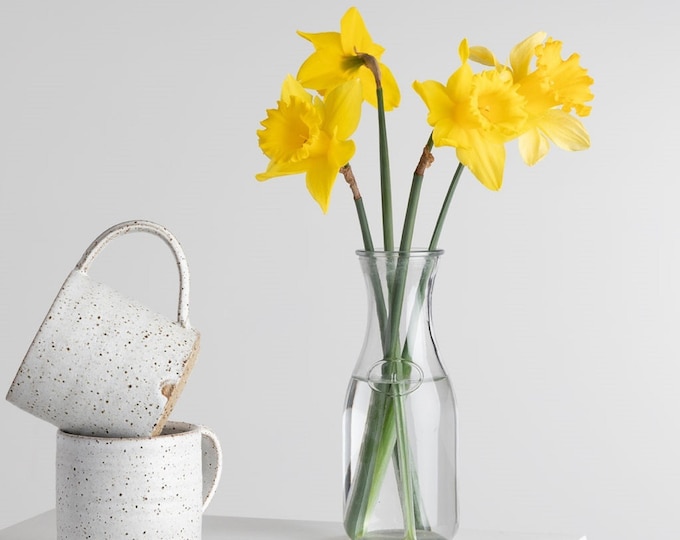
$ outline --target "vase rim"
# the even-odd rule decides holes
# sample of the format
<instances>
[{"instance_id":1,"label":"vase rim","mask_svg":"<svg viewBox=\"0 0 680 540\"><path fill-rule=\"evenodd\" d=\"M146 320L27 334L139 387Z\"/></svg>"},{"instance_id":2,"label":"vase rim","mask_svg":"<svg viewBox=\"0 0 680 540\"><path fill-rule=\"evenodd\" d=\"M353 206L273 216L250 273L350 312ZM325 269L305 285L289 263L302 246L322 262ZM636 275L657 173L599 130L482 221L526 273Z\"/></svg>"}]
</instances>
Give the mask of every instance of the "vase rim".
<instances>
[{"instance_id":1,"label":"vase rim","mask_svg":"<svg viewBox=\"0 0 680 540\"><path fill-rule=\"evenodd\" d=\"M412 248L414 249L403 251L405 250L393 250L389 251L381 250L375 250L371 251L363 250L355 250L358 257L384 257L391 255L408 256L412 258L416 257L420 258L433 257L437 257L444 254L444 249L438 249L430 250L426 248Z\"/></svg>"}]
</instances>

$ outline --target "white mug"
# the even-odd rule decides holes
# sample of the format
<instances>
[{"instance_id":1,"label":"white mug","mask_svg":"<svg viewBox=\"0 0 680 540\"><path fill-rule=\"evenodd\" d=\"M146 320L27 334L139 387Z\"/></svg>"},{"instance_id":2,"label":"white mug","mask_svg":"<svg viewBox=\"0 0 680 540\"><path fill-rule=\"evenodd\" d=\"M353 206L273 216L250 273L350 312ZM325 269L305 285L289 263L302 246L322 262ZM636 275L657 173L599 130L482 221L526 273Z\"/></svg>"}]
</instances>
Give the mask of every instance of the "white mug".
<instances>
[{"instance_id":1,"label":"white mug","mask_svg":"<svg viewBox=\"0 0 680 540\"><path fill-rule=\"evenodd\" d=\"M138 220L120 223L106 230L91 244L64 283L33 340L7 394L7 401L69 433L113 437L141 437L160 434L188 378L198 355L200 335L189 323L189 274L186 259L180 244L166 228L149 221ZM178 318L174 321L90 278L88 271L93 260L110 241L124 234L141 231L154 234L166 242L172 250L178 266L180 282Z\"/></svg>"},{"instance_id":2,"label":"white mug","mask_svg":"<svg viewBox=\"0 0 680 540\"><path fill-rule=\"evenodd\" d=\"M222 452L216 435L206 427L182 422L168 422L159 436L140 438L110 438L76 435L57 430L56 487L57 540L120 540L124 539L175 540L200 540L203 514L214 494L220 479L222 467Z\"/></svg>"}]
</instances>

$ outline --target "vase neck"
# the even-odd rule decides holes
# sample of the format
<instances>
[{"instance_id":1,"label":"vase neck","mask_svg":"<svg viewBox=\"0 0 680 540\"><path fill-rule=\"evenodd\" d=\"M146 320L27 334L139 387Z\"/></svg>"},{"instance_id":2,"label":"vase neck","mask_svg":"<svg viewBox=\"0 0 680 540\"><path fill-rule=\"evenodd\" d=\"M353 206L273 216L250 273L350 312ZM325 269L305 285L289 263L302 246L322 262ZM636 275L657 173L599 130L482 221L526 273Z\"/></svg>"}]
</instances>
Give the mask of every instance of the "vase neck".
<instances>
[{"instance_id":1,"label":"vase neck","mask_svg":"<svg viewBox=\"0 0 680 540\"><path fill-rule=\"evenodd\" d=\"M431 306L432 290L441 251L423 252L358 252L367 290L368 304L368 318L364 345L357 369L364 373L372 372L376 364L382 364L381 371L395 373L394 369L385 369L386 364L408 363L419 368L408 373L416 374L419 369L424 377L434 377L443 370L439 361L432 327Z\"/></svg>"}]
</instances>

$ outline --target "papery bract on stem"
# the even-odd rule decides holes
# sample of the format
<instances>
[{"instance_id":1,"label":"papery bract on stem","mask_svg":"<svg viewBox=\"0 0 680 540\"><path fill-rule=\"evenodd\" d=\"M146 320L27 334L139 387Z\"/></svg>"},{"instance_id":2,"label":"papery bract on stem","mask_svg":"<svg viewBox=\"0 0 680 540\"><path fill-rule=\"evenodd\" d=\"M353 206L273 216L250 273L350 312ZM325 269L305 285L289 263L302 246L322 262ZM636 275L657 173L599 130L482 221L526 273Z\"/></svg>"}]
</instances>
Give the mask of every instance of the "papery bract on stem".
<instances>
[{"instance_id":1,"label":"papery bract on stem","mask_svg":"<svg viewBox=\"0 0 680 540\"><path fill-rule=\"evenodd\" d=\"M378 61L383 90L385 110L392 110L400 104L400 92L395 78L390 70L380 60L385 49L373 41L358 10L352 6L341 19L340 32L309 33L298 31L299 35L311 42L316 50L304 62L298 71L297 78L305 88L314 89L323 95L347 80L361 79L364 100L377 107L375 76L365 64L360 54L370 55Z\"/></svg>"},{"instance_id":2,"label":"papery bract on stem","mask_svg":"<svg viewBox=\"0 0 680 540\"><path fill-rule=\"evenodd\" d=\"M277 108L267 110L267 118L260 123L265 128L257 131L260 148L270 160L266 172L255 175L260 182L278 176L306 173L306 185L309 192L321 207L325 214L328 210L332 188L339 173L339 169L347 163L355 153L355 144L349 138L357 128L360 117L362 100L360 84L357 80L348 81L334 89L323 98L311 96L292 76L288 76L283 85Z\"/></svg>"}]
</instances>

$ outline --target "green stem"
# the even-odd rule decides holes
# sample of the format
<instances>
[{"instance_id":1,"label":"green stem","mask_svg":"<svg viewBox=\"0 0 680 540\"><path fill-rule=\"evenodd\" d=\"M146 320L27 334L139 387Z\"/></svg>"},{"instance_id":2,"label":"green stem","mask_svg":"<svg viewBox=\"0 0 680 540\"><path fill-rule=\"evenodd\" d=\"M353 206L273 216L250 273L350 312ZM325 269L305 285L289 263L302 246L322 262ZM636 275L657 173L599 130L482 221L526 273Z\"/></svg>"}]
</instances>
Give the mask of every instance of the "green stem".
<instances>
[{"instance_id":1,"label":"green stem","mask_svg":"<svg viewBox=\"0 0 680 540\"><path fill-rule=\"evenodd\" d=\"M406 361L410 360L409 338L418 320L418 313L422 308L425 301L425 291L431 272L431 268L425 267L421 276L419 285L416 304L413 309L411 318L404 341L404 346L401 352L401 360ZM449 208L456 188L464 167L461 162L459 163L448 190L439 215L429 247L430 252L437 248L438 243ZM406 481L402 480L402 489L410 489L409 494L415 498L407 502L414 508L414 514L406 516L414 518L414 525L424 529L428 527L427 522L427 516L423 514L421 509L422 503L419 499L418 479L416 470L408 471L410 476ZM409 463L411 457L409 448L401 448L399 435L397 438L397 448L395 454L398 469ZM407 219L405 226L413 227L412 221ZM414 186L420 180L414 176ZM412 194L414 189L420 190L420 185L412 188ZM400 423L398 414L397 419L397 431ZM409 204L409 211L411 206L411 198ZM379 471L382 465L378 463ZM383 434L384 437L390 434ZM405 234L401 239L404 240Z\"/></svg>"},{"instance_id":2,"label":"green stem","mask_svg":"<svg viewBox=\"0 0 680 540\"><path fill-rule=\"evenodd\" d=\"M417 211L420 194L426 168L431 164L432 160L431 151L433 144L432 136L430 135L421 155L420 159L413 176L405 217L400 244L400 252L406 252L411 249Z\"/></svg>"},{"instance_id":3,"label":"green stem","mask_svg":"<svg viewBox=\"0 0 680 540\"><path fill-rule=\"evenodd\" d=\"M414 175L410 192L400 244L400 252L406 252L410 250L412 243L415 221L418 203L422 186L423 179L423 175Z\"/></svg>"},{"instance_id":4,"label":"green stem","mask_svg":"<svg viewBox=\"0 0 680 540\"><path fill-rule=\"evenodd\" d=\"M369 252L374 251L372 237L361 194L354 174L350 164L348 163L340 168L339 172L343 175L352 193L359 221L365 250Z\"/></svg>"},{"instance_id":5,"label":"green stem","mask_svg":"<svg viewBox=\"0 0 680 540\"><path fill-rule=\"evenodd\" d=\"M355 199L355 205L357 212L358 217L360 224L363 242L365 250L369 252L373 252L374 248L369 226L362 197Z\"/></svg>"},{"instance_id":6,"label":"green stem","mask_svg":"<svg viewBox=\"0 0 680 540\"><path fill-rule=\"evenodd\" d=\"M377 501L383 479L391 458L394 459L395 470L399 471L404 461L395 445L397 441L397 425L395 421L395 400L391 399L387 402L382 431L376 451L376 457L373 472L375 479L371 487L367 504L367 513L370 514ZM401 356L404 361L402 367L408 369L411 358L411 353L409 347L409 341L413 334L420 318L420 312L423 308L425 300L425 290L432 273L433 265L429 262L424 268L419 284L417 295L417 301L412 311L407 333L404 340L404 345ZM416 470L411 468L412 479L410 483L412 488L415 525L417 530L429 530L430 526L428 520L420 494L418 475ZM411 463L414 455L410 452L407 458L411 460L405 463Z\"/></svg>"},{"instance_id":7,"label":"green stem","mask_svg":"<svg viewBox=\"0 0 680 540\"><path fill-rule=\"evenodd\" d=\"M340 171L351 190L354 200L363 240L364 248L366 252L374 252L374 247L372 237L362 197L354 174L350 164L348 163L340 169ZM375 291L376 305L377 314L383 339L383 344L385 339L384 332L387 315L384 298L379 279L376 272L371 272L372 285ZM375 267L375 260L371 262Z\"/></svg>"},{"instance_id":8,"label":"green stem","mask_svg":"<svg viewBox=\"0 0 680 540\"><path fill-rule=\"evenodd\" d=\"M432 161L431 150L433 143L431 134L421 155L418 165L414 173L405 218L398 257L395 279L390 304L390 319L391 323L389 359L399 359L399 345L398 328L402 309L406 276L408 268L407 261L411 249L417 209L425 171Z\"/></svg>"},{"instance_id":9,"label":"green stem","mask_svg":"<svg viewBox=\"0 0 680 540\"><path fill-rule=\"evenodd\" d=\"M364 534L367 515L375 501L384 478L388 457L396 447L395 467L399 480L406 540L416 540L416 515L414 503L412 462L407 427L405 397L402 392L402 379L396 378L396 395L372 393L356 477L349 497L346 511L345 528L353 539ZM396 273L392 279L388 270L387 283L389 310L387 314L387 324L380 327L388 330L388 334L382 336L385 357L397 374L410 369L399 356L400 349L399 326L403 305L405 282L407 271L403 258L411 248L416 212L425 168L431 163L431 136L414 175L400 247L401 251L397 258ZM381 190L384 248L386 252L394 252L394 241L390 171L383 93L377 61L369 55L361 55L365 63L373 72L376 80L379 136ZM364 217L358 205L360 224ZM394 421L387 421L394 411Z\"/></svg>"},{"instance_id":10,"label":"green stem","mask_svg":"<svg viewBox=\"0 0 680 540\"><path fill-rule=\"evenodd\" d=\"M391 182L389 161L389 157L384 105L383 91L382 87L378 83L377 92L378 116L380 166L381 192L384 247L385 251L393 251L394 247Z\"/></svg>"},{"instance_id":11,"label":"green stem","mask_svg":"<svg viewBox=\"0 0 680 540\"><path fill-rule=\"evenodd\" d=\"M372 283L375 292L376 310L379 324L381 331L383 342L385 342L384 330L386 326L387 313L382 289L376 272L370 272ZM365 251L370 252L374 252L374 247L362 198L360 197L354 200L361 228Z\"/></svg>"},{"instance_id":12,"label":"green stem","mask_svg":"<svg viewBox=\"0 0 680 540\"><path fill-rule=\"evenodd\" d=\"M384 423L381 429L380 442L376 452L374 475L375 481L371 484L367 501L367 511L370 515L377 501L383 479L387 470L390 460L394 453L396 438L396 426L394 418L394 402L387 399Z\"/></svg>"},{"instance_id":13,"label":"green stem","mask_svg":"<svg viewBox=\"0 0 680 540\"><path fill-rule=\"evenodd\" d=\"M413 481L418 478L413 467L406 418L406 398L397 384L397 392L385 403L383 397L375 397L380 403L380 408L387 407L380 430L381 434L377 441L370 462L370 472L373 476L369 489L364 511L370 513L377 499L390 457L394 452L395 456L394 463L400 485L400 493L406 538L415 540L417 523L422 523L426 518L422 515L422 509L415 507L422 505ZM414 172L400 245L400 251L396 263L397 267L393 283L390 289L389 330L386 346L386 358L394 361L393 368L400 373L410 370L400 355L399 323L403 307L405 282L407 273L406 259L411 248L419 199L425 171L432 161L431 150L433 142L431 135L423 151L419 163ZM398 377L397 381L403 380Z\"/></svg>"},{"instance_id":14,"label":"green stem","mask_svg":"<svg viewBox=\"0 0 680 540\"><path fill-rule=\"evenodd\" d=\"M429 251L436 250L443 227L444 222L446 217L456 188L464 167L463 163L459 163L452 179L437 220L429 246Z\"/></svg>"},{"instance_id":15,"label":"green stem","mask_svg":"<svg viewBox=\"0 0 680 540\"><path fill-rule=\"evenodd\" d=\"M433 143L431 135L426 144L413 176L401 239L394 285L391 291L390 308L389 359L395 361L397 371L402 375L411 369L406 364L406 357L400 354L399 324L403 307L405 282L408 268L405 259L411 249L419 200L425 171L432 161L431 150ZM400 483L400 491L406 537L415 539L416 533L417 517L422 513L420 508L415 507L420 498L414 490L418 489L414 482L417 473L413 468L412 457L410 449L406 417L406 398L399 388L392 400L395 414L394 431L386 426L383 435L386 444L396 444L395 466ZM377 466L378 471L384 470L384 461ZM385 460L387 455L380 456ZM405 342L404 349L408 348ZM399 381L404 379L399 377Z\"/></svg>"},{"instance_id":16,"label":"green stem","mask_svg":"<svg viewBox=\"0 0 680 540\"><path fill-rule=\"evenodd\" d=\"M401 251L398 256L395 279L391 292L389 316L389 329L388 340L389 346L387 358L396 374L396 390L391 397L395 413L396 451L399 459L395 466L400 486L401 500L406 540L416 540L415 511L413 504L412 463L410 457L408 429L405 412L406 408L405 403L406 397L402 391L401 384L403 372L407 368L404 364L404 359L400 357L401 348L399 334L399 324L403 308L405 282L407 273L408 253Z\"/></svg>"},{"instance_id":17,"label":"green stem","mask_svg":"<svg viewBox=\"0 0 680 540\"><path fill-rule=\"evenodd\" d=\"M372 498L371 494L375 489L376 479L382 480L384 473L376 474L376 457L384 452L385 440L383 436L381 427L386 425L389 417L387 393L373 392L368 410L366 424L356 471L353 478L351 491L348 496L345 512L344 527L350 538L357 539L364 536L367 519L372 507L367 504L371 499L375 500L375 494ZM390 450L394 447L394 442Z\"/></svg>"},{"instance_id":18,"label":"green stem","mask_svg":"<svg viewBox=\"0 0 680 540\"><path fill-rule=\"evenodd\" d=\"M414 456L410 447L406 416L406 405L407 397L403 384L411 367L407 356L393 354L399 351L399 337L393 328L394 317L400 318L404 301L393 295L405 288L404 278L408 274L403 267L409 260L404 258L397 259L398 266L394 278L395 286L391 295L390 312L387 321L391 334L385 339L383 334L384 357L387 361L384 387L372 392L363 437L356 468L353 472L352 488L348 496L345 512L345 528L351 538L359 538L366 533L366 524L379 498L387 469L391 459L397 475L406 538L415 539L417 530L427 530L429 526L419 494L418 472L414 469ZM432 268L428 265L423 271L429 277ZM422 305L416 305L416 312L420 311ZM414 313L409 319L412 328ZM391 381L391 375L396 375L393 383L386 381ZM424 299L424 293L420 291L419 297ZM372 278L372 287L377 290ZM405 351L409 348L404 343Z\"/></svg>"},{"instance_id":19,"label":"green stem","mask_svg":"<svg viewBox=\"0 0 680 540\"><path fill-rule=\"evenodd\" d=\"M402 506L404 513L405 540L416 540L416 532L415 511L413 499L413 479L411 455L408 437L406 418L405 396L399 390L399 394L395 398L395 418L397 430L397 453L399 461L400 482L402 489Z\"/></svg>"},{"instance_id":20,"label":"green stem","mask_svg":"<svg viewBox=\"0 0 680 540\"><path fill-rule=\"evenodd\" d=\"M425 301L425 291L431 272L431 268L425 267L421 276L418 291L416 304L413 309L411 318L404 341L404 346L401 353L401 358L407 361L410 357L409 338L419 319L418 315ZM429 251L434 251L437 246L452 199L463 169L463 165L459 164L455 172L443 203L429 247ZM422 513L421 508L422 503L419 498L417 471L413 470L410 481L415 499L413 503L415 511L415 519L421 528L427 527L427 517ZM409 200L409 205L402 242L406 239L410 241L412 234L413 222L415 218L415 210L411 207L413 199L413 205L417 204L417 197ZM415 175L411 193L419 194L422 178ZM398 452L398 462L402 463L409 459L410 455L403 456ZM410 236L406 236L407 225L410 229ZM431 149L432 138L427 142ZM414 217L409 219L409 210ZM402 250L406 247L405 242Z\"/></svg>"}]
</instances>

